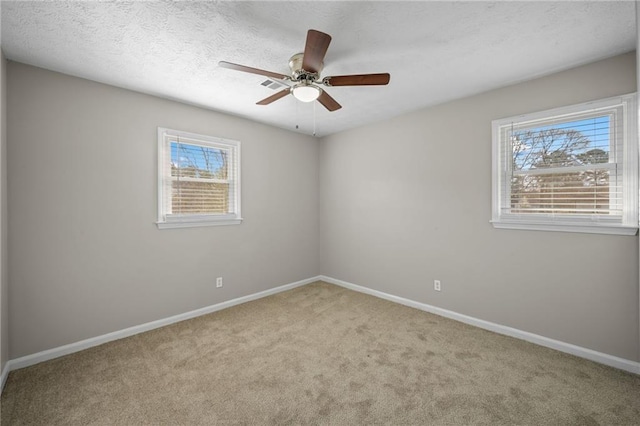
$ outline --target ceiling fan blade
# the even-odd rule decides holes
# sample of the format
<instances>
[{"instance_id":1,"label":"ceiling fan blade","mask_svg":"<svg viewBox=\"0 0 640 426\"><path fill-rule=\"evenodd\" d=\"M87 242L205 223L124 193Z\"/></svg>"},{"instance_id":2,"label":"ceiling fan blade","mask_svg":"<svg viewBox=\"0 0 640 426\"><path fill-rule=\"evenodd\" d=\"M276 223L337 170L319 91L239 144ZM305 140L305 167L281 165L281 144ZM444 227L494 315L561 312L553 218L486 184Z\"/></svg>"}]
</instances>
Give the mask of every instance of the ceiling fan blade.
<instances>
[{"instance_id":1,"label":"ceiling fan blade","mask_svg":"<svg viewBox=\"0 0 640 426\"><path fill-rule=\"evenodd\" d=\"M310 29L308 32L303 56L302 69L311 73L319 73L323 66L323 61L329 45L331 41L331 36L316 30Z\"/></svg>"},{"instance_id":2,"label":"ceiling fan blade","mask_svg":"<svg viewBox=\"0 0 640 426\"><path fill-rule=\"evenodd\" d=\"M325 91L323 90L317 100L328 110L330 111L334 111L339 109L343 107L333 98Z\"/></svg>"},{"instance_id":3,"label":"ceiling fan blade","mask_svg":"<svg viewBox=\"0 0 640 426\"><path fill-rule=\"evenodd\" d=\"M268 71L236 64L224 61L220 61L219 66L230 69L249 73L261 75L277 79L289 79L290 77L286 75Z\"/></svg>"},{"instance_id":4,"label":"ceiling fan blade","mask_svg":"<svg viewBox=\"0 0 640 426\"><path fill-rule=\"evenodd\" d=\"M339 76L330 76L323 79L322 83L328 86L349 86L372 85L385 85L389 83L390 79L390 74L386 73L382 73L378 74L349 75Z\"/></svg>"},{"instance_id":5,"label":"ceiling fan blade","mask_svg":"<svg viewBox=\"0 0 640 426\"><path fill-rule=\"evenodd\" d=\"M288 88L283 90L282 90L256 103L258 105L267 105L277 100L282 98L290 93L290 89Z\"/></svg>"}]
</instances>

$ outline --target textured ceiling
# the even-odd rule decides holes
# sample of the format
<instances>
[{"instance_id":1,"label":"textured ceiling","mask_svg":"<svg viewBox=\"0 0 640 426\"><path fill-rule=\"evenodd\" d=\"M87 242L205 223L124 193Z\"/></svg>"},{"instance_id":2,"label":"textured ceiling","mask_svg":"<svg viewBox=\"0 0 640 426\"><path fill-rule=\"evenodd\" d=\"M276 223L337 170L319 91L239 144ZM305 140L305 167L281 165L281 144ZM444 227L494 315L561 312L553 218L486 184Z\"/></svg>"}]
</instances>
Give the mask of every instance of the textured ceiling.
<instances>
[{"instance_id":1,"label":"textured ceiling","mask_svg":"<svg viewBox=\"0 0 640 426\"><path fill-rule=\"evenodd\" d=\"M635 2L346 2L18 2L2 1L1 42L6 58L48 69L244 117L292 130L312 134L314 126L314 106L318 137L392 117L399 114L558 71L635 49ZM391 84L380 87L334 87L327 90L344 108L330 113L317 103L303 104L288 96L266 107L254 103L276 92L260 85L266 78L217 67L218 61L222 60L288 74L288 57L303 50L307 30L313 28L330 34L333 38L326 57L323 75L390 72Z\"/></svg>"}]
</instances>

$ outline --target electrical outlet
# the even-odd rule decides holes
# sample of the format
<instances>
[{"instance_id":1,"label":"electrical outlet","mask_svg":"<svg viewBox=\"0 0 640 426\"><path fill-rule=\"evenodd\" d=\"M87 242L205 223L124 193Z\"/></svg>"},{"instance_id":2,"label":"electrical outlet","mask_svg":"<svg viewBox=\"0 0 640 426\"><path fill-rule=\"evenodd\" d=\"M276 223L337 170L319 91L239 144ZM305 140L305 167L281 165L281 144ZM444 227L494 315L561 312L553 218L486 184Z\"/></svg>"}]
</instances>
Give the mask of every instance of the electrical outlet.
<instances>
[{"instance_id":1,"label":"electrical outlet","mask_svg":"<svg viewBox=\"0 0 640 426\"><path fill-rule=\"evenodd\" d=\"M222 277L218 277L216 280L216 287L218 288L223 287L223 279Z\"/></svg>"},{"instance_id":2,"label":"electrical outlet","mask_svg":"<svg viewBox=\"0 0 640 426\"><path fill-rule=\"evenodd\" d=\"M434 280L434 290L437 291L441 291L441 281L439 280Z\"/></svg>"}]
</instances>

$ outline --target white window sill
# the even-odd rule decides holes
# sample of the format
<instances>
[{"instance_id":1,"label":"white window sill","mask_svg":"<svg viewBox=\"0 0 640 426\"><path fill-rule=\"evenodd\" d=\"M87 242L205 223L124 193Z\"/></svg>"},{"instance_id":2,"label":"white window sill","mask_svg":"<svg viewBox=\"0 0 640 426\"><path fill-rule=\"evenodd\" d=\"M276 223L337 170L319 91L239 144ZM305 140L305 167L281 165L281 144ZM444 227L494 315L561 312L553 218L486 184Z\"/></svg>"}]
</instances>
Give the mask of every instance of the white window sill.
<instances>
[{"instance_id":1,"label":"white window sill","mask_svg":"<svg viewBox=\"0 0 640 426\"><path fill-rule=\"evenodd\" d=\"M607 234L614 235L622 235L635 236L638 231L638 226L628 226L616 224L607 224L599 223L589 224L581 223L577 224L561 223L537 223L516 221L492 220L491 222L494 228L501 229L531 230L538 231L574 232L581 233Z\"/></svg>"},{"instance_id":2,"label":"white window sill","mask_svg":"<svg viewBox=\"0 0 640 426\"><path fill-rule=\"evenodd\" d=\"M229 225L238 225L242 223L243 218L234 218L236 219L200 220L188 220L188 219L177 221L172 221L156 222L157 227L161 229L188 228L195 227L222 226Z\"/></svg>"}]
</instances>

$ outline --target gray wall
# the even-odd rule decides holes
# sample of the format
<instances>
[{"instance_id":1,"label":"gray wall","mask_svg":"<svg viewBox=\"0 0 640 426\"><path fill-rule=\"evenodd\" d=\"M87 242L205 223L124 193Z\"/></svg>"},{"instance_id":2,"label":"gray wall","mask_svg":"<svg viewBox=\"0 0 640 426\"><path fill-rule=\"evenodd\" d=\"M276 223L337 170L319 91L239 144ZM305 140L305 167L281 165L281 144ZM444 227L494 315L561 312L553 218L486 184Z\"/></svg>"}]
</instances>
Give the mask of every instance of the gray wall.
<instances>
[{"instance_id":1,"label":"gray wall","mask_svg":"<svg viewBox=\"0 0 640 426\"><path fill-rule=\"evenodd\" d=\"M7 184L6 127L6 61L3 53L0 50L0 372L3 370L6 363L9 359L9 318L8 277L8 268L7 261L8 257L7 232Z\"/></svg>"},{"instance_id":2,"label":"gray wall","mask_svg":"<svg viewBox=\"0 0 640 426\"><path fill-rule=\"evenodd\" d=\"M636 36L637 34L636 51L640 45L640 7L638 7L638 3L636 1ZM640 82L640 55L636 53L636 82ZM638 108L638 123L640 123L640 102ZM637 359L640 360L640 343L638 349ZM640 126L639 124L638 133L638 139L640 144ZM640 340L640 317L639 320L639 325L638 329L639 335L638 339ZM640 305L640 293L639 296L639 307ZM640 260L638 265L640 269Z\"/></svg>"},{"instance_id":3,"label":"gray wall","mask_svg":"<svg viewBox=\"0 0 640 426\"><path fill-rule=\"evenodd\" d=\"M637 39L636 44L636 83L640 81L640 55L637 54L638 48L640 45L640 7L638 7L638 3L636 1L636 35ZM640 318L638 318L638 340L640 340ZM640 123L640 102L638 108L638 123ZM640 124L638 127L638 143L640 143ZM637 359L640 360L640 344L638 344L638 352ZM638 305L640 308L640 292L639 290L638 299ZM640 260L637 265L640 269Z\"/></svg>"},{"instance_id":4,"label":"gray wall","mask_svg":"<svg viewBox=\"0 0 640 426\"><path fill-rule=\"evenodd\" d=\"M8 174L10 317L10 357L15 358L180 313L318 275L318 145L316 139L241 119L16 63L8 62ZM241 225L184 229L158 230L155 224L157 209L157 126L234 139L242 142L242 213L245 220ZM215 289L215 277L224 277L224 288Z\"/></svg>"},{"instance_id":5,"label":"gray wall","mask_svg":"<svg viewBox=\"0 0 640 426\"><path fill-rule=\"evenodd\" d=\"M638 237L503 230L491 228L491 119L636 91L635 54L630 54L413 113L325 138L318 143L315 139L221 114L19 64L9 61L7 96L7 136L8 180L0 173L3 186L8 182L10 316L7 323L6 280L2 292L2 359L15 358L317 275L318 273L628 359L639 360ZM243 225L158 231L153 223L156 218L156 130L157 125L242 141ZM433 279L442 279L443 292L433 292ZM225 288L215 289L215 276L225 277ZM446 168L446 160L455 158L456 168ZM6 345L8 323L11 341Z\"/></svg>"},{"instance_id":6,"label":"gray wall","mask_svg":"<svg viewBox=\"0 0 640 426\"><path fill-rule=\"evenodd\" d=\"M636 91L636 56L632 53L586 66L408 114L384 122L323 138L320 149L320 269L324 275L627 359L638 361L638 299L638 237L493 229L489 222L491 215L491 120ZM433 279L442 279L442 292L433 291Z\"/></svg>"}]
</instances>

